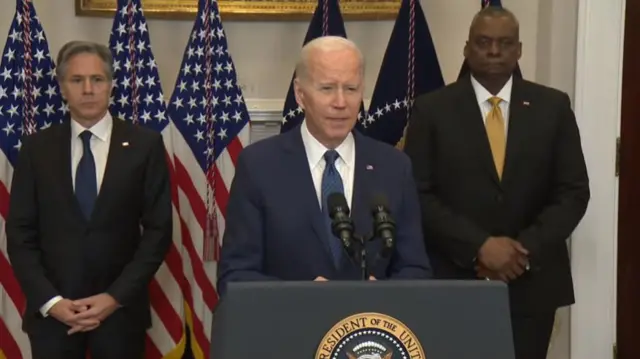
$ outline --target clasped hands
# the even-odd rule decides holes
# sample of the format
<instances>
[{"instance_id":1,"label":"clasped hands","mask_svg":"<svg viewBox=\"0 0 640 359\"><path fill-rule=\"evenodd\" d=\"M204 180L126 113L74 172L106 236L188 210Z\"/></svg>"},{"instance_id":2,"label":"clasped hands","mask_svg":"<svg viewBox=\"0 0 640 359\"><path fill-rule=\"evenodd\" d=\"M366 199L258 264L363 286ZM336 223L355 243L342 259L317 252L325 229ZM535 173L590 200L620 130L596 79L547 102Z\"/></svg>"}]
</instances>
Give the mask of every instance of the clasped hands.
<instances>
[{"instance_id":1,"label":"clasped hands","mask_svg":"<svg viewBox=\"0 0 640 359\"><path fill-rule=\"evenodd\" d=\"M478 253L476 270L478 277L507 282L514 280L524 273L530 263L528 257L529 253L527 249L523 247L521 243L509 237L489 237L489 239L483 244Z\"/></svg>"},{"instance_id":2,"label":"clasped hands","mask_svg":"<svg viewBox=\"0 0 640 359\"><path fill-rule=\"evenodd\" d=\"M119 305L113 297L105 293L77 300L71 300L66 298L59 301L49 310L49 315L69 326L68 335L80 332L87 332L96 329L100 324L103 321L117 309Z\"/></svg>"}]
</instances>

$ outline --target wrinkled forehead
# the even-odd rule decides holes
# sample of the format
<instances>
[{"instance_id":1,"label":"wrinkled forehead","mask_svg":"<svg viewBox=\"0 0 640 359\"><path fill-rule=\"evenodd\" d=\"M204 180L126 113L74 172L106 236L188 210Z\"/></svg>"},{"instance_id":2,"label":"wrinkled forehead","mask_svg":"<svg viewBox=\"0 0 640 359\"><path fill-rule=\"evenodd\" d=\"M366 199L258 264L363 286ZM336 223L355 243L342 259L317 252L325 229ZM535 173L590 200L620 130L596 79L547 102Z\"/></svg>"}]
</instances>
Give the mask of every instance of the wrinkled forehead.
<instances>
[{"instance_id":1,"label":"wrinkled forehead","mask_svg":"<svg viewBox=\"0 0 640 359\"><path fill-rule=\"evenodd\" d=\"M360 61L358 56L352 56L351 54L343 53L327 53L310 59L308 66L308 71L311 78L315 81L321 81L331 79L340 82L362 82L363 73Z\"/></svg>"},{"instance_id":2,"label":"wrinkled forehead","mask_svg":"<svg viewBox=\"0 0 640 359\"><path fill-rule=\"evenodd\" d=\"M96 76L107 77L104 64L100 57L94 54L88 53L80 53L71 57L68 62L65 77L80 76Z\"/></svg>"}]
</instances>

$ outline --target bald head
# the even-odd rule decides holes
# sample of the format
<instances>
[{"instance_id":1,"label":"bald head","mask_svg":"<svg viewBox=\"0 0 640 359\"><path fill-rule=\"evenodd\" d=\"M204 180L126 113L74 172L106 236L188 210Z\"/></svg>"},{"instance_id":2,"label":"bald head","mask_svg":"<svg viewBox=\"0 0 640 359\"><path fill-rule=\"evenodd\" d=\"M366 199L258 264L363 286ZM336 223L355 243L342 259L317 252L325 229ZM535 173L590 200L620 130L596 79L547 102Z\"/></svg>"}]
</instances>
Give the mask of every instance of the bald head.
<instances>
[{"instance_id":1,"label":"bald head","mask_svg":"<svg viewBox=\"0 0 640 359\"><path fill-rule=\"evenodd\" d=\"M465 45L464 52L465 58L473 76L493 93L497 93L511 76L522 54L522 45L519 39L519 26L516 18L509 10L499 7L487 7L479 12L474 18L470 27L468 40Z\"/></svg>"},{"instance_id":2,"label":"bald head","mask_svg":"<svg viewBox=\"0 0 640 359\"><path fill-rule=\"evenodd\" d=\"M303 80L307 79L309 66L312 58L320 56L324 53L342 51L351 51L358 59L361 74L364 75L364 58L360 50L355 43L343 37L337 36L323 36L314 39L305 44L300 52L300 56L296 65L295 72L296 78Z\"/></svg>"},{"instance_id":3,"label":"bald head","mask_svg":"<svg viewBox=\"0 0 640 359\"><path fill-rule=\"evenodd\" d=\"M478 12L474 17L471 23L469 31L469 39L471 39L476 30L480 24L486 22L484 21L502 18L513 24L515 29L516 35L519 39L519 23L515 15L510 11L506 8L498 6L487 6Z\"/></svg>"}]
</instances>

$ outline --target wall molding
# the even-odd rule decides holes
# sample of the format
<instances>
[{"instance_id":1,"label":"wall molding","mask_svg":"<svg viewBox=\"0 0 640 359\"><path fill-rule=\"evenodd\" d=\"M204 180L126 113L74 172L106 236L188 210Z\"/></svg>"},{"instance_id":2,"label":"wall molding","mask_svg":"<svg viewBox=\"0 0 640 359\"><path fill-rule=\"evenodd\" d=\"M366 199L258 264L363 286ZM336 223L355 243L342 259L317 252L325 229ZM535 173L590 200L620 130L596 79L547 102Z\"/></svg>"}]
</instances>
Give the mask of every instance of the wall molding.
<instances>
[{"instance_id":1,"label":"wall molding","mask_svg":"<svg viewBox=\"0 0 640 359\"><path fill-rule=\"evenodd\" d=\"M615 175L616 139L619 135L625 7L625 0L580 0L579 5L578 22L575 96L575 111L580 130L590 179L591 199L585 216L572 236L571 256L576 298L576 304L571 307L571 359L597 358L602 359L612 359L616 337L617 230L618 204L617 179Z\"/></svg>"}]
</instances>

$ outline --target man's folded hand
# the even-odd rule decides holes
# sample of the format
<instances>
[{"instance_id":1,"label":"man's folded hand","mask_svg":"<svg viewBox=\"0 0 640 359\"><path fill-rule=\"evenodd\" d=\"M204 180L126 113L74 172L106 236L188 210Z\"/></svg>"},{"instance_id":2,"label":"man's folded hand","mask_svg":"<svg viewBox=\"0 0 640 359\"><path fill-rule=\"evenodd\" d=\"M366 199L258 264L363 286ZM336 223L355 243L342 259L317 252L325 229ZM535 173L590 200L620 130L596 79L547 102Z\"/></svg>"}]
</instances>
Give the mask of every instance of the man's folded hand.
<instances>
[{"instance_id":1,"label":"man's folded hand","mask_svg":"<svg viewBox=\"0 0 640 359\"><path fill-rule=\"evenodd\" d=\"M479 277L491 279L497 279L508 282L517 278L524 273L528 265L528 251L520 243L513 239L508 237L489 237L480 249L478 256L478 268L476 268Z\"/></svg>"},{"instance_id":2,"label":"man's folded hand","mask_svg":"<svg viewBox=\"0 0 640 359\"><path fill-rule=\"evenodd\" d=\"M75 323L68 332L69 335L74 333L88 331L92 330L98 327L100 323L113 313L119 306L116 300L108 294L104 293L93 296L73 301L71 304L79 308L85 308L87 309L76 313L72 318L72 323Z\"/></svg>"},{"instance_id":3,"label":"man's folded hand","mask_svg":"<svg viewBox=\"0 0 640 359\"><path fill-rule=\"evenodd\" d=\"M79 318L78 315L85 312L89 309L86 305L76 304L69 299L64 298L56 303L49 311L49 315L61 322L75 329L74 332L81 331L92 330L96 328L100 325L100 321L95 318Z\"/></svg>"}]
</instances>

